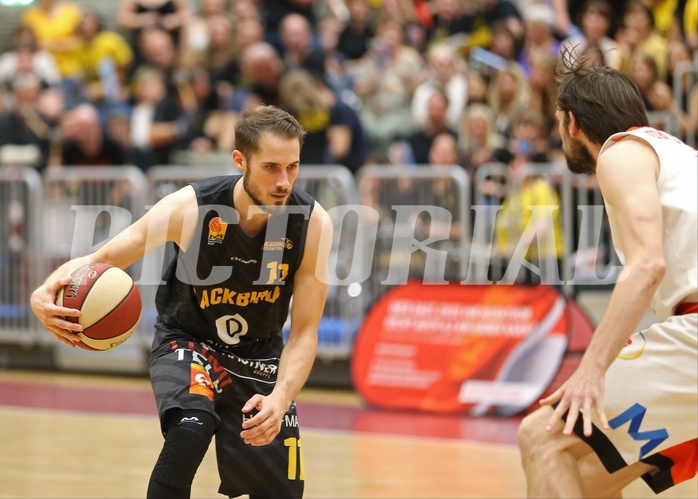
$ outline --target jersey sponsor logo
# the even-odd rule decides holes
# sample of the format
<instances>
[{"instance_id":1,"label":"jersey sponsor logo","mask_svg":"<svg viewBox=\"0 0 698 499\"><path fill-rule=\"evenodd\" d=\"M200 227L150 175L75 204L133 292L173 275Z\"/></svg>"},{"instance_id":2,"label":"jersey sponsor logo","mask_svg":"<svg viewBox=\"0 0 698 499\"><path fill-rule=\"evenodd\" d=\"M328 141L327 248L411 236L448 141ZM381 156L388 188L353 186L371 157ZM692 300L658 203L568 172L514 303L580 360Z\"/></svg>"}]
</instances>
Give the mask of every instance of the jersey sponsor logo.
<instances>
[{"instance_id":1,"label":"jersey sponsor logo","mask_svg":"<svg viewBox=\"0 0 698 499\"><path fill-rule=\"evenodd\" d=\"M293 242L289 239L284 237L279 241L265 241L262 249L265 251L269 250L270 251L281 251L285 249L289 250L293 248Z\"/></svg>"},{"instance_id":2,"label":"jersey sponsor logo","mask_svg":"<svg viewBox=\"0 0 698 499\"><path fill-rule=\"evenodd\" d=\"M213 396L212 383L210 378L204 367L196 363L191 363L191 368L190 393L205 396L211 401L213 401Z\"/></svg>"},{"instance_id":3,"label":"jersey sponsor logo","mask_svg":"<svg viewBox=\"0 0 698 499\"><path fill-rule=\"evenodd\" d=\"M647 411L645 407L635 402L634 405L613 419L609 420L609 426L614 430L628 422L630 423L627 431L629 436L634 440L647 442L640 448L638 460L641 460L665 440L669 437L668 431L664 428L656 430L640 431L641 424Z\"/></svg>"},{"instance_id":4,"label":"jersey sponsor logo","mask_svg":"<svg viewBox=\"0 0 698 499\"><path fill-rule=\"evenodd\" d=\"M646 345L646 340L641 331L628 339L625 345L619 354L617 358L624 360L633 360L639 358L644 352Z\"/></svg>"},{"instance_id":5,"label":"jersey sponsor logo","mask_svg":"<svg viewBox=\"0 0 698 499\"><path fill-rule=\"evenodd\" d=\"M248 323L239 313L234 315L226 315L218 318L215 322L218 336L223 342L229 345L235 345L240 342L240 338L248 333Z\"/></svg>"},{"instance_id":6,"label":"jersey sponsor logo","mask_svg":"<svg viewBox=\"0 0 698 499\"><path fill-rule=\"evenodd\" d=\"M227 288L220 287L209 290L202 290L199 303L200 309L205 309L212 305L232 305L240 307L245 307L252 304L256 304L261 302L274 303L280 297L280 286L276 286L270 290L242 292L237 292Z\"/></svg>"},{"instance_id":7,"label":"jersey sponsor logo","mask_svg":"<svg viewBox=\"0 0 698 499\"><path fill-rule=\"evenodd\" d=\"M226 233L228 224L223 222L220 217L215 217L210 220L208 226L209 226L208 241L208 245L220 244L222 243Z\"/></svg>"}]
</instances>

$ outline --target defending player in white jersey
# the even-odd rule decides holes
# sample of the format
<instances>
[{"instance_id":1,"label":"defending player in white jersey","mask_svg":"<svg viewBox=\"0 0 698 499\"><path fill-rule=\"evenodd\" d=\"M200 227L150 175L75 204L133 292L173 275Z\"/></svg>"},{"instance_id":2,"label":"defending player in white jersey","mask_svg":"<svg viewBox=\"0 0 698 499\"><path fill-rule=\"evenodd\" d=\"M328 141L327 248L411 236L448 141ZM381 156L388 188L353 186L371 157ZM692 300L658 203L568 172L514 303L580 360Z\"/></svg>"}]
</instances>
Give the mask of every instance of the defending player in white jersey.
<instances>
[{"instance_id":1,"label":"defending player in white jersey","mask_svg":"<svg viewBox=\"0 0 698 499\"><path fill-rule=\"evenodd\" d=\"M605 313L578 368L558 390L541 402L542 407L524 419L519 430L519 444L530 497L621 497L621 489L640 476L657 493L695 476L698 460L698 356L698 152L664 132L650 128L641 95L631 78L604 66L593 67L564 53L558 68L557 118L569 169L576 173L596 174L610 220L614 245L624 266ZM634 332L649 305L661 320L643 332Z\"/></svg>"}]
</instances>

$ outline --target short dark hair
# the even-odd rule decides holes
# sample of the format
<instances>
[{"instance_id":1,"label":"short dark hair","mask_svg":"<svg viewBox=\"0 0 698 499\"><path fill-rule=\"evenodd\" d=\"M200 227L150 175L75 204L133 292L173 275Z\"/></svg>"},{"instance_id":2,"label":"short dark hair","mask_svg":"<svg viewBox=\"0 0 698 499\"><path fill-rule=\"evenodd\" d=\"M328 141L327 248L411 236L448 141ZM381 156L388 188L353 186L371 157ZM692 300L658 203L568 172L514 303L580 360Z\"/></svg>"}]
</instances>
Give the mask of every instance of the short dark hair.
<instances>
[{"instance_id":1,"label":"short dark hair","mask_svg":"<svg viewBox=\"0 0 698 499\"><path fill-rule=\"evenodd\" d=\"M235 148L241 152L248 161L251 156L259 151L259 138L262 132L289 139L297 138L302 148L306 132L296 119L289 113L275 106L269 105L259 105L242 113L238 119L235 128Z\"/></svg>"},{"instance_id":2,"label":"short dark hair","mask_svg":"<svg viewBox=\"0 0 698 499\"><path fill-rule=\"evenodd\" d=\"M649 123L644 102L636 83L628 76L607 66L589 65L592 58L583 56L578 59L574 56L571 49L565 49L561 55L555 71L558 88L556 96L556 105L559 110L573 113L580 128L593 144L601 145L613 134L625 131L631 127L648 126ZM567 113L564 121L570 120Z\"/></svg>"}]
</instances>

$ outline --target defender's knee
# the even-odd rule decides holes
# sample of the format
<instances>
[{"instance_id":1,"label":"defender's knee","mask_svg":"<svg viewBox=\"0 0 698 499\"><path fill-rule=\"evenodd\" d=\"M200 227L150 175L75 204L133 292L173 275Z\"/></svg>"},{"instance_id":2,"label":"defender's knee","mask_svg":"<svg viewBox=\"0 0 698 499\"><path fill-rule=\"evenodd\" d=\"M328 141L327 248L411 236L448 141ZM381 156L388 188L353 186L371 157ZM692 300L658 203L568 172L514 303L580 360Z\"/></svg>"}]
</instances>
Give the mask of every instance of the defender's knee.
<instances>
[{"instance_id":1,"label":"defender's knee","mask_svg":"<svg viewBox=\"0 0 698 499\"><path fill-rule=\"evenodd\" d=\"M522 421L518 429L517 437L522 459L525 460L542 446L549 437L548 433L545 429L546 421L547 417L542 416L540 409L526 416Z\"/></svg>"}]
</instances>

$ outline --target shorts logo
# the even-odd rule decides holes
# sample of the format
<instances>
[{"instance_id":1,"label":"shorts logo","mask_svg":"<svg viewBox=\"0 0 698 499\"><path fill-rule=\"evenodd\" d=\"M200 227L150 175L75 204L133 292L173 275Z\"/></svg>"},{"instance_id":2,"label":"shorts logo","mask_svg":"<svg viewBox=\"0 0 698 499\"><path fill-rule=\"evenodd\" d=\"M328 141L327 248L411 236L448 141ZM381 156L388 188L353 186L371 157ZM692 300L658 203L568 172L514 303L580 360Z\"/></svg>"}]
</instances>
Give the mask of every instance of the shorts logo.
<instances>
[{"instance_id":1,"label":"shorts logo","mask_svg":"<svg viewBox=\"0 0 698 499\"><path fill-rule=\"evenodd\" d=\"M623 360L633 360L639 358L644 352L646 345L646 340L643 334L640 332L631 336L627 341L625 345L617 357Z\"/></svg>"},{"instance_id":2,"label":"shorts logo","mask_svg":"<svg viewBox=\"0 0 698 499\"><path fill-rule=\"evenodd\" d=\"M213 392L212 387L213 385L209 376L205 370L204 367L196 363L191 363L191 370L190 393L206 396L211 401L213 401Z\"/></svg>"},{"instance_id":3,"label":"shorts logo","mask_svg":"<svg viewBox=\"0 0 698 499\"><path fill-rule=\"evenodd\" d=\"M634 405L614 418L608 421L610 427L614 430L629 422L629 426L627 432L632 439L641 442L647 442L640 448L638 460L641 460L665 440L669 437L668 431L664 428L653 430L640 431L643 420L647 410L644 406L636 403Z\"/></svg>"},{"instance_id":4,"label":"shorts logo","mask_svg":"<svg viewBox=\"0 0 698 499\"><path fill-rule=\"evenodd\" d=\"M208 245L218 244L222 244L227 228L228 224L223 222L220 217L215 217L209 221L208 228L209 226L208 241Z\"/></svg>"}]
</instances>

